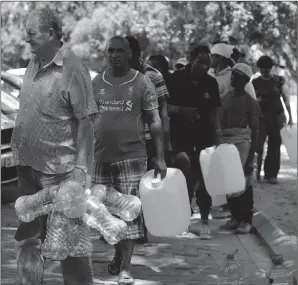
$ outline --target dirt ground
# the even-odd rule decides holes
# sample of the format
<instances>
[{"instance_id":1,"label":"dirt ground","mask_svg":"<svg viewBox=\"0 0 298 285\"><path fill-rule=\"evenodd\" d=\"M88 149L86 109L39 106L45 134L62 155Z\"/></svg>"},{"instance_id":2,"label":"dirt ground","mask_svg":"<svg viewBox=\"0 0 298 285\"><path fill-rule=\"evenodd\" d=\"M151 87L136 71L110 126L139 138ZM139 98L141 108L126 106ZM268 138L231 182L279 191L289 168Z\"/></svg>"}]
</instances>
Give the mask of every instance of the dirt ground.
<instances>
[{"instance_id":1,"label":"dirt ground","mask_svg":"<svg viewBox=\"0 0 298 285\"><path fill-rule=\"evenodd\" d=\"M279 185L271 185L262 180L254 192L255 208L263 212L270 220L270 221L278 226L287 234L297 242L298 211L297 200L297 166L290 163L284 146L281 147L281 169L278 177L279 181Z\"/></svg>"}]
</instances>

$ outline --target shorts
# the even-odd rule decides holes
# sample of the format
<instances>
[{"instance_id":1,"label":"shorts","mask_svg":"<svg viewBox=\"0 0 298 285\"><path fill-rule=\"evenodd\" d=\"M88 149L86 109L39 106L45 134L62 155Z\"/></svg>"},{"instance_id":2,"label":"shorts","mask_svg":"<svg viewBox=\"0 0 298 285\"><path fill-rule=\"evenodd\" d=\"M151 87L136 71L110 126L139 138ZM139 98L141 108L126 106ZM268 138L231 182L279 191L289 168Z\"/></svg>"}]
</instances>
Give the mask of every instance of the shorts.
<instances>
[{"instance_id":1,"label":"shorts","mask_svg":"<svg viewBox=\"0 0 298 285\"><path fill-rule=\"evenodd\" d=\"M113 186L116 190L123 194L132 195L139 197L139 184L141 179L147 170L147 157L141 157L139 158L135 158L109 163L102 163L95 162L94 170L94 174L92 180L93 185L97 184L101 184L109 186ZM123 239L131 240L138 239L144 237L144 223L142 213L134 220L130 222L126 222L128 227L127 231Z\"/></svg>"}]
</instances>

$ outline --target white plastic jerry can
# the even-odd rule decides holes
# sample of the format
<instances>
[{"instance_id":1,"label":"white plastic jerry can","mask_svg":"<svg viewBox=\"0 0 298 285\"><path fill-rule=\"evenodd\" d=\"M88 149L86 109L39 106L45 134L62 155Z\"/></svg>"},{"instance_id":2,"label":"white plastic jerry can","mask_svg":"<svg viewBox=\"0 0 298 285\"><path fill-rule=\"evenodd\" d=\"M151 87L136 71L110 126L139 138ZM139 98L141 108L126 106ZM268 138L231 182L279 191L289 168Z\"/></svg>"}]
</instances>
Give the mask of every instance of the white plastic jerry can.
<instances>
[{"instance_id":1,"label":"white plastic jerry can","mask_svg":"<svg viewBox=\"0 0 298 285\"><path fill-rule=\"evenodd\" d=\"M208 153L206 150L201 152L200 159L201 167L206 189L211 197L219 195L226 195L239 192L245 190L245 178L241 161L239 153L237 149L234 144L220 144L215 150Z\"/></svg>"},{"instance_id":2,"label":"white plastic jerry can","mask_svg":"<svg viewBox=\"0 0 298 285\"><path fill-rule=\"evenodd\" d=\"M154 170L148 171L141 179L139 188L140 190L140 196L145 224L150 234L154 236L169 237L173 237L186 231L190 225L191 213L188 195L186 180L182 172L178 169L172 168L168 168L166 178L161 181L160 176L154 179Z\"/></svg>"},{"instance_id":3,"label":"white plastic jerry can","mask_svg":"<svg viewBox=\"0 0 298 285\"><path fill-rule=\"evenodd\" d=\"M295 164L297 164L297 124L295 124L291 127L287 126L283 128L282 128L281 132L282 142L284 144L291 162Z\"/></svg>"},{"instance_id":4,"label":"white plastic jerry can","mask_svg":"<svg viewBox=\"0 0 298 285\"><path fill-rule=\"evenodd\" d=\"M214 153L215 149L214 147L210 147L201 151L200 156L200 162L203 178L205 182L206 180L208 175L211 159L211 158ZM226 196L227 195L215 195L210 197L212 197L212 206L219 206L223 205L227 203Z\"/></svg>"}]
</instances>

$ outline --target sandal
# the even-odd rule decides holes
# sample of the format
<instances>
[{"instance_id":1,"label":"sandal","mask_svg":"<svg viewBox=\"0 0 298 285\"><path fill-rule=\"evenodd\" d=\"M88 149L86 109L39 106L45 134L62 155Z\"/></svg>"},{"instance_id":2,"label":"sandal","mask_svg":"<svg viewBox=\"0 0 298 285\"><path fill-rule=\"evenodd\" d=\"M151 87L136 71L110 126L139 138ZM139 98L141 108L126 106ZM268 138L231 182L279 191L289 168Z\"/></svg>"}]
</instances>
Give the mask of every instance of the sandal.
<instances>
[{"instance_id":1,"label":"sandal","mask_svg":"<svg viewBox=\"0 0 298 285\"><path fill-rule=\"evenodd\" d=\"M135 283L134 279L131 273L130 273L123 271L122 271L119 276L118 283L118 285L134 285Z\"/></svg>"},{"instance_id":2,"label":"sandal","mask_svg":"<svg viewBox=\"0 0 298 285\"><path fill-rule=\"evenodd\" d=\"M114 257L110 263L108 265L108 272L112 275L118 275L120 272L120 268L123 260L122 256L121 258L115 257Z\"/></svg>"}]
</instances>

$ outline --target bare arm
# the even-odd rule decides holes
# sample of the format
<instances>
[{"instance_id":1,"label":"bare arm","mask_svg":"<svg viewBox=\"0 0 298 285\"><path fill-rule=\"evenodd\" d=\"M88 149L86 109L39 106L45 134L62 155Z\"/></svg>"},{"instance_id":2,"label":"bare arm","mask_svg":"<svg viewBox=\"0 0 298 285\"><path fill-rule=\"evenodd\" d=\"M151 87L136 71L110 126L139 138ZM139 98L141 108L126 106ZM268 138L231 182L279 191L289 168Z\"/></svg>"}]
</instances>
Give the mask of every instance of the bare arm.
<instances>
[{"instance_id":1,"label":"bare arm","mask_svg":"<svg viewBox=\"0 0 298 285\"><path fill-rule=\"evenodd\" d=\"M146 116L150 131L151 136L154 142L156 150L155 174L156 177L158 173L160 174L162 179L165 178L167 170L164 159L164 145L163 132L161 120L159 114L158 109L154 109L152 110L148 110L144 111Z\"/></svg>"},{"instance_id":2,"label":"bare arm","mask_svg":"<svg viewBox=\"0 0 298 285\"><path fill-rule=\"evenodd\" d=\"M78 123L77 146L77 153L76 164L77 166L81 166L87 169L86 182L86 188L91 187L91 178L93 173L94 153L94 131L93 126L92 119L89 115L88 117L84 117L83 119L77 121Z\"/></svg>"},{"instance_id":3,"label":"bare arm","mask_svg":"<svg viewBox=\"0 0 298 285\"><path fill-rule=\"evenodd\" d=\"M217 145L221 144L223 139L222 137L221 120L219 109L218 106L211 114L211 120L213 128L213 132L215 141L215 145Z\"/></svg>"},{"instance_id":4,"label":"bare arm","mask_svg":"<svg viewBox=\"0 0 298 285\"><path fill-rule=\"evenodd\" d=\"M289 124L291 125L293 123L292 118L291 108L289 102L289 98L286 94L284 88L284 84L281 89L281 92L284 103L289 115Z\"/></svg>"},{"instance_id":5,"label":"bare arm","mask_svg":"<svg viewBox=\"0 0 298 285\"><path fill-rule=\"evenodd\" d=\"M162 124L163 131L164 135L164 150L167 151L171 151L172 149L170 141L170 125L168 113L166 100L165 96L158 98L159 108L159 113Z\"/></svg>"},{"instance_id":6,"label":"bare arm","mask_svg":"<svg viewBox=\"0 0 298 285\"><path fill-rule=\"evenodd\" d=\"M156 154L157 160L163 160L164 158L164 146L163 148L164 143L163 134L163 130L161 120L159 114L158 109L154 109L152 110L148 110L144 111L146 116L148 125L149 125L150 133L155 145L156 149Z\"/></svg>"}]
</instances>

